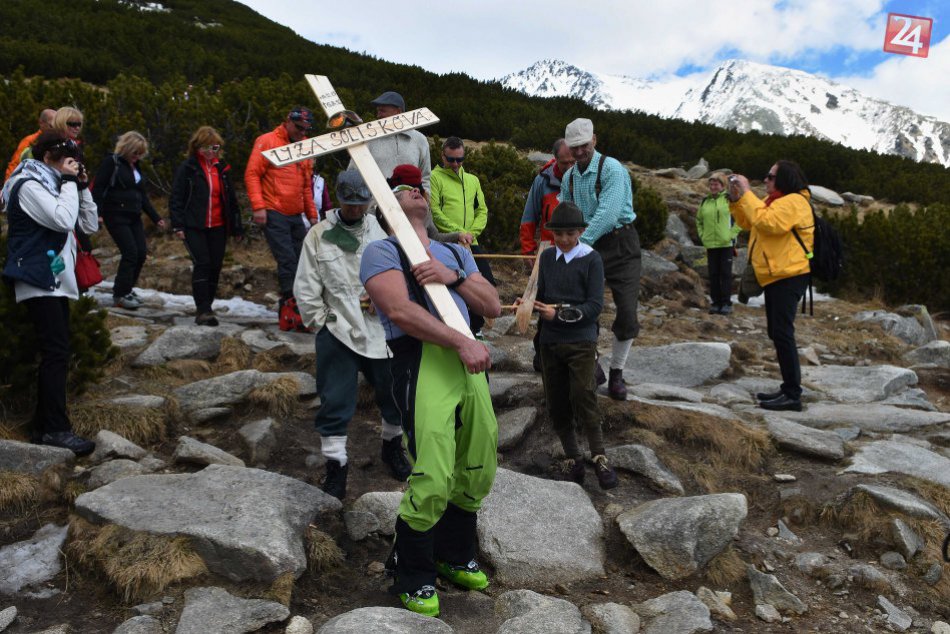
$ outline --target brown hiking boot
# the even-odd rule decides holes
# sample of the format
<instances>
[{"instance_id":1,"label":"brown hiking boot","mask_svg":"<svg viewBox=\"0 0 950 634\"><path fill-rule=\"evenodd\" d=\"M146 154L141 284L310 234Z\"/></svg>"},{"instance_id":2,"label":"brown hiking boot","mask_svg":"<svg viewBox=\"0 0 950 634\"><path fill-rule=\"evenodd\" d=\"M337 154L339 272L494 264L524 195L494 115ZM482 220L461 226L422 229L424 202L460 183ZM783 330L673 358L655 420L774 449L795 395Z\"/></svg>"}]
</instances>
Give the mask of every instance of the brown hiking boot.
<instances>
[{"instance_id":1,"label":"brown hiking boot","mask_svg":"<svg viewBox=\"0 0 950 634\"><path fill-rule=\"evenodd\" d=\"M609 371L608 390L609 397L615 400L623 401L627 399L627 389L624 381L622 375L623 370L611 368Z\"/></svg>"},{"instance_id":2,"label":"brown hiking boot","mask_svg":"<svg viewBox=\"0 0 950 634\"><path fill-rule=\"evenodd\" d=\"M598 455L593 457L594 469L600 488L605 490L615 488L618 484L618 478L615 471L609 466L605 455Z\"/></svg>"},{"instance_id":3,"label":"brown hiking boot","mask_svg":"<svg viewBox=\"0 0 950 634\"><path fill-rule=\"evenodd\" d=\"M564 465L567 479L581 485L583 484L585 476L585 468L582 459L567 459Z\"/></svg>"}]
</instances>

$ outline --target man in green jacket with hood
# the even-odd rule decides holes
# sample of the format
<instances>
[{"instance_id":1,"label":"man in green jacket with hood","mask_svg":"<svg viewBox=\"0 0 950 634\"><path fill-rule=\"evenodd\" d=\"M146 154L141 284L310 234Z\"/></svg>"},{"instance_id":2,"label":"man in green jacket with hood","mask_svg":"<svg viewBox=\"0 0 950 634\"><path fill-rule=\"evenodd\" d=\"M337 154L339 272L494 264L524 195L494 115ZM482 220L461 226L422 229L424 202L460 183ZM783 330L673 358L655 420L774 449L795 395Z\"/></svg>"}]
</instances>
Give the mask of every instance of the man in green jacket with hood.
<instances>
[{"instance_id":1,"label":"man in green jacket with hood","mask_svg":"<svg viewBox=\"0 0 950 634\"><path fill-rule=\"evenodd\" d=\"M464 144L459 137L450 136L443 142L441 159L443 164L432 170L430 184L430 203L433 220L438 230L443 233L464 232L473 235L473 240L470 248L473 254L486 253L478 244L478 237L487 225L487 206L478 177L466 172L462 166L465 156ZM479 271L493 286L497 286L489 265L486 259L475 259ZM478 335L485 321L480 315L470 314L470 323L473 334Z\"/></svg>"}]
</instances>

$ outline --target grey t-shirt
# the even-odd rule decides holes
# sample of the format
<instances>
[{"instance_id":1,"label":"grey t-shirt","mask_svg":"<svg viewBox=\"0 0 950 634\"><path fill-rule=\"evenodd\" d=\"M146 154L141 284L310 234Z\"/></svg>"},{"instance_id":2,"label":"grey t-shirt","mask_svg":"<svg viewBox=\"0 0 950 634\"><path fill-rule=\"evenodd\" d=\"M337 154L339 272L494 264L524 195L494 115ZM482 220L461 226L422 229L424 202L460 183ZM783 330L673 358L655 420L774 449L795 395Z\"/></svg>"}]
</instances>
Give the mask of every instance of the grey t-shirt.
<instances>
[{"instance_id":1,"label":"grey t-shirt","mask_svg":"<svg viewBox=\"0 0 950 634\"><path fill-rule=\"evenodd\" d=\"M363 284L376 275L391 270L403 272L395 238L391 237L376 241L367 246L361 259L360 278ZM429 248L432 254L449 269L454 271L460 269L456 253L461 259L466 275L471 275L478 272L474 259L468 250L456 245L448 245L431 240ZM380 320L386 333L387 341L406 335L384 312L379 311ZM454 290L449 289L450 294L467 323L469 323L468 310L463 298ZM431 314L438 317L437 311L426 296L425 304ZM412 290L407 284L408 295L411 301L419 303Z\"/></svg>"}]
</instances>

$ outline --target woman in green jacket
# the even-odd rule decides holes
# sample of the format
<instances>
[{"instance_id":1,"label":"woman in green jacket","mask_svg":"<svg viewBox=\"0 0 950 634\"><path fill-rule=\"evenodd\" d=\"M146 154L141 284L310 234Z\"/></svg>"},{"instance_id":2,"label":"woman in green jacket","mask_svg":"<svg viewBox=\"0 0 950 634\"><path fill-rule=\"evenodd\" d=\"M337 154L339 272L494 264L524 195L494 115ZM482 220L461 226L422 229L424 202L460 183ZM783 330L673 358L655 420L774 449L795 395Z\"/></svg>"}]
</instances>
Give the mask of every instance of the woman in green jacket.
<instances>
[{"instance_id":1,"label":"woman in green jacket","mask_svg":"<svg viewBox=\"0 0 950 634\"><path fill-rule=\"evenodd\" d=\"M726 176L721 173L714 173L708 180L710 194L704 198L697 211L696 220L697 231L702 244L707 250L708 271L711 303L708 313L727 315L732 312L731 294L733 277L732 272L735 238L742 229L734 223L730 212L728 199L726 193L727 183Z\"/></svg>"}]
</instances>

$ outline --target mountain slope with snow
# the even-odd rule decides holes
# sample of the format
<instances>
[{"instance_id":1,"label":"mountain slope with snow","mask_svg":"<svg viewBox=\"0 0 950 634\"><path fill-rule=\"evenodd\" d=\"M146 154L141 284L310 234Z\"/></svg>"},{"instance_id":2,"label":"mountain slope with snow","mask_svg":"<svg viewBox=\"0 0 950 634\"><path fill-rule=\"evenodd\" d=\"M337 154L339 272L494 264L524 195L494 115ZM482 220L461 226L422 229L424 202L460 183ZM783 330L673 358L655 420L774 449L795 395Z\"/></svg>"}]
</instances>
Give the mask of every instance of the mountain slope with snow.
<instances>
[{"instance_id":1,"label":"mountain slope with snow","mask_svg":"<svg viewBox=\"0 0 950 634\"><path fill-rule=\"evenodd\" d=\"M590 72L558 60L543 60L520 72L501 78L505 86L534 96L575 96L600 109L634 110L691 121L699 121L744 132L755 130L770 134L789 135L800 134L837 142L848 147L904 156L919 161L936 162L950 167L950 124L868 96L824 78L800 71L737 60L726 61L713 72L663 82Z\"/></svg>"}]
</instances>

